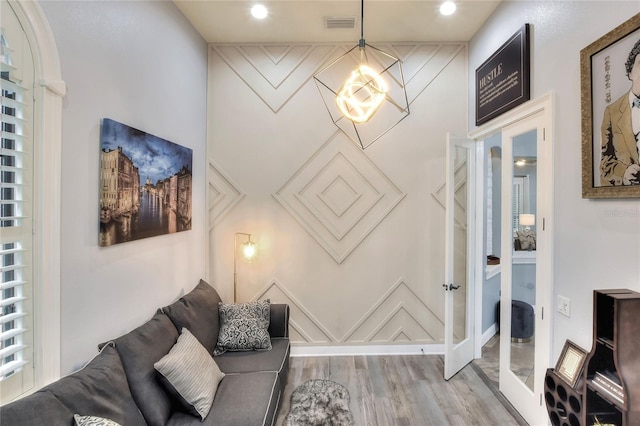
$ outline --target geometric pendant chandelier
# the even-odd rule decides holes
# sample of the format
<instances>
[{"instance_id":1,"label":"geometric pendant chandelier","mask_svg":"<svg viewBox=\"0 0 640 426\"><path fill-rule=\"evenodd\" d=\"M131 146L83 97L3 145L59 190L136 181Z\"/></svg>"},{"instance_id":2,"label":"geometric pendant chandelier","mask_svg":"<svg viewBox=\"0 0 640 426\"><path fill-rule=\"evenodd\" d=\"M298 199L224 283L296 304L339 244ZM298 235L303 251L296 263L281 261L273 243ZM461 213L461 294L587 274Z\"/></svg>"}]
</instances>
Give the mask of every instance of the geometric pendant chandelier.
<instances>
[{"instance_id":1,"label":"geometric pendant chandelier","mask_svg":"<svg viewBox=\"0 0 640 426\"><path fill-rule=\"evenodd\" d=\"M324 103L334 124L348 137L365 149L409 115L409 108L401 62L398 58L368 44L364 41L364 0L361 0L361 36L359 43L313 76Z\"/></svg>"}]
</instances>

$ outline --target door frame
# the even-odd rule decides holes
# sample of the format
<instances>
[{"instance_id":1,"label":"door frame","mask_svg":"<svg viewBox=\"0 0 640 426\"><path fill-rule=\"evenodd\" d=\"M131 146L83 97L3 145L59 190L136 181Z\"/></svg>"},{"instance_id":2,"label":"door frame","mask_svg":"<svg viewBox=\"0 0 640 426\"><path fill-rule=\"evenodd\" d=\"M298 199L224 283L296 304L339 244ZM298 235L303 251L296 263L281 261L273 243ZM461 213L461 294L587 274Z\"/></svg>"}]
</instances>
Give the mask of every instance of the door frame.
<instances>
[{"instance_id":1,"label":"door frame","mask_svg":"<svg viewBox=\"0 0 640 426\"><path fill-rule=\"evenodd\" d=\"M536 331L536 340L540 331L545 341L536 341L536 375L534 387L536 394L540 393L540 403L544 409L544 401L542 397L544 372L539 366L549 367L551 362L552 320L553 268L553 237L554 233L553 208L553 190L546 192L538 207L544 218L544 224L540 220L538 230L545 232L544 247L539 247L546 255L537 259L541 267L541 273L537 280L543 284L537 288L536 317L540 316L541 322L535 326L542 328ZM502 129L521 121L533 115L540 114L543 118L545 132L544 137L545 141L538 154L547 160L538 164L545 168L538 170L539 188L553 188L553 145L554 125L553 118L554 94L550 92L541 97L523 104L469 133L469 137L477 141L479 151L483 152L485 139L502 131ZM476 202L478 211L482 211L482 204L487 192L484 183L486 166L484 155L479 155L477 173L480 186ZM477 226L476 231L476 256L477 273L484 274L486 260L482 258L485 239L482 226ZM476 309L475 318L476 324L482 324L482 285L476 287ZM482 346L482 327L476 327L475 352L477 358L481 357Z\"/></svg>"}]
</instances>

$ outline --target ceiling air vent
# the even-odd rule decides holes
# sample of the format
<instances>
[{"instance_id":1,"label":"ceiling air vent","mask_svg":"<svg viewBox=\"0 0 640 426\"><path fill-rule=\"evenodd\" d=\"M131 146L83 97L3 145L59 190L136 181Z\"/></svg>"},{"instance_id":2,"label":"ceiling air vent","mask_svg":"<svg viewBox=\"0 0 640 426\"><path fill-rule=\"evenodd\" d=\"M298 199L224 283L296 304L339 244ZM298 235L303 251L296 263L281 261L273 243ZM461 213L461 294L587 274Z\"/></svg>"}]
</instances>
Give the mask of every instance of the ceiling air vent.
<instances>
[{"instance_id":1,"label":"ceiling air vent","mask_svg":"<svg viewBox=\"0 0 640 426\"><path fill-rule=\"evenodd\" d=\"M354 29L356 24L356 19L355 15L350 17L324 17L325 29Z\"/></svg>"}]
</instances>

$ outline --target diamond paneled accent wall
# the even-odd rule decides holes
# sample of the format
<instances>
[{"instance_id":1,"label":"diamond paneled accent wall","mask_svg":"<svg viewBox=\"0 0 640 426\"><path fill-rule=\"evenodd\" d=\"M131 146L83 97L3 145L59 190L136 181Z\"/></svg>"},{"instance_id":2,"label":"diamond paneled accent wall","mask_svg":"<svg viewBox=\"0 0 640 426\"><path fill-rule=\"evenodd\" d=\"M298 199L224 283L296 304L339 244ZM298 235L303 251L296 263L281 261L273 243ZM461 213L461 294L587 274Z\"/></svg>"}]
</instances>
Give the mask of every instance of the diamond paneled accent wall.
<instances>
[{"instance_id":1,"label":"diamond paneled accent wall","mask_svg":"<svg viewBox=\"0 0 640 426\"><path fill-rule=\"evenodd\" d=\"M312 75L355 45L347 40L343 43L213 44L209 45L207 113L208 133L209 280L219 291L225 302L233 298L234 233L250 233L257 246L257 256L250 262L237 258L237 293L239 302L268 298L274 303L288 303L291 309L290 331L294 349L356 353L367 350L385 352L443 348L444 322L445 212L442 185L445 180L446 134L466 135L469 87L466 43L395 42L370 44L401 58L411 114L365 151L339 131L332 122Z\"/></svg>"}]
</instances>

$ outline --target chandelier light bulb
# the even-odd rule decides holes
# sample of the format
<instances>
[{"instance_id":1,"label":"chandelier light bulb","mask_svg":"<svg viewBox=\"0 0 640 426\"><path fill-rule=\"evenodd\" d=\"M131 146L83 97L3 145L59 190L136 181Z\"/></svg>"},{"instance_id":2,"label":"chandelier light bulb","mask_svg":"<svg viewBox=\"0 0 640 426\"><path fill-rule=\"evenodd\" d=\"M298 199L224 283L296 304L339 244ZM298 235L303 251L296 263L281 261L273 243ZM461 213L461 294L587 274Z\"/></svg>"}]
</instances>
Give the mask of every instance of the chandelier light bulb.
<instances>
[{"instance_id":1,"label":"chandelier light bulb","mask_svg":"<svg viewBox=\"0 0 640 426\"><path fill-rule=\"evenodd\" d=\"M366 64L361 64L355 69L339 91L336 97L337 106L345 117L350 120L357 123L362 123L366 122L379 110L386 98L388 91L387 85L383 78L374 70Z\"/></svg>"}]
</instances>

